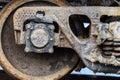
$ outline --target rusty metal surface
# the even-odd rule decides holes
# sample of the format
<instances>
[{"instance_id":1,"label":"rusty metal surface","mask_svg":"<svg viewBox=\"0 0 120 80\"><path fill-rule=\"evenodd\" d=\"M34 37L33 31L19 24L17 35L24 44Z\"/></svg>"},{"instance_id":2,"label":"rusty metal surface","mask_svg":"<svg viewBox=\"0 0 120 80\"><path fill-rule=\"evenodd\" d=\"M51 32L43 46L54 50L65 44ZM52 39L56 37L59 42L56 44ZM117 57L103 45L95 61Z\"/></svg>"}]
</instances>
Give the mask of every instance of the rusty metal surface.
<instances>
[{"instance_id":1,"label":"rusty metal surface","mask_svg":"<svg viewBox=\"0 0 120 80\"><path fill-rule=\"evenodd\" d=\"M24 22L31 17L35 17L36 12L39 11L44 11L46 14L45 18L46 17L52 21L56 21L60 26L61 31L62 31L69 41L70 43L82 58L85 58L91 61L91 62L95 62L99 61L101 63L107 64L115 66L120 66L120 62L116 59L114 55L110 57L107 58L107 57L102 56L102 52L96 47L105 41L99 43L99 41L95 41L97 40L94 38L96 32L93 31L100 25L100 18L102 15L115 16L119 16L120 14L119 12L118 12L120 8L116 7L117 8L109 7L74 7L76 8L70 7L25 7L18 9L14 15L14 29L18 31L22 28L23 22ZM69 22L68 20L70 15L74 15L72 14L83 14L88 16L91 20L91 30L90 37L91 38L82 40L77 38L76 37L73 33L72 33L70 28L68 24L69 24ZM98 40L104 39L103 37L107 38L104 40L114 37L116 40L116 36L115 38L116 35L118 40L119 39L117 35L120 33L115 31L113 32L114 33L110 35L110 33L108 34L103 34L103 32L101 32L102 34L95 36L101 37L99 36L103 36L102 38L98 38ZM116 21L115 24L113 24L114 30L117 28L114 27L117 22ZM18 15L21 14L21 17ZM118 25L115 27L118 27L119 23ZM102 31L101 29L98 30ZM86 46L82 46L85 45L86 43ZM62 12L64 13L59 13ZM113 25L111 24L108 25ZM96 25L98 26L93 26ZM111 30L111 26L110 27ZM99 34L99 31L98 32Z\"/></svg>"},{"instance_id":2,"label":"rusty metal surface","mask_svg":"<svg viewBox=\"0 0 120 80\"><path fill-rule=\"evenodd\" d=\"M35 5L31 7L30 5L26 7L26 6L21 7L16 10L14 15L12 12L14 8L15 10L16 6L16 5L20 5L25 3L26 2L33 1L31 0L18 0L20 1L15 0L13 4L10 4L8 8L4 10L2 16L0 16L1 32L1 45L0 52L1 50L0 56L1 62L3 67L9 72L15 76L21 79L30 79L35 80L44 79L48 80L61 78L62 76L71 70L76 63L78 59L78 57L73 57L74 50L75 50L85 65L94 71L112 73L120 73L119 48L120 47L119 42L119 28L120 22L118 21L113 21L109 23L100 22L101 16L105 15L110 16L115 16L119 17L120 16L119 7L59 7L53 6L55 7L45 6L35 6ZM63 55L59 53L62 53L66 51L60 52L62 49L59 51L58 49L57 55L52 56L52 60L50 59L51 55L47 54L47 59L44 60L42 56L38 56L37 54L28 54L24 53L24 46L20 48L15 42L19 43L19 36L20 32L22 33L21 29L23 29L24 22L28 19L33 18L37 17L36 16L37 11L41 11L45 12L45 16L48 20L49 21L53 21L57 22L60 28L60 35L59 35L54 38L62 38L60 39L56 39L55 45L59 46L57 47L71 48L64 53ZM79 36L74 35L70 27L69 22L69 17L74 14L81 15L86 15L90 20L90 30L89 37L85 38L77 37ZM68 6L66 5L69 3L65 3L65 1L53 0L53 3L59 3L58 5ZM48 67L50 66L44 67L45 64L45 66L49 64L49 60L50 61L54 63L50 64L56 67L57 65L57 68L52 69L52 72L47 69L51 69ZM54 73L61 69L62 67L63 70L62 70L56 74L55 74L48 76L50 73ZM119 47L114 49L110 47L108 47L111 46L113 47L116 46ZM36 77L37 76L42 76L45 75L48 77ZM68 54L65 54L70 51L71 52L72 48L72 53ZM66 56L68 57L69 61L66 61ZM105 47L103 46L104 44L107 46L109 43L109 46ZM42 68L42 72L43 73L38 72L41 70L40 68ZM31 75L36 76L34 77L29 76L30 74ZM9 18L8 17L10 13L12 13ZM9 21L13 19L13 22L9 22ZM107 50L111 52L107 52L104 50ZM39 59L41 64L35 62L39 62ZM15 37L13 36L15 31ZM70 64L66 66L64 64ZM43 72L46 70L49 72ZM59 56L59 58L57 57L55 56ZM63 60L60 58L64 58ZM42 64L43 66L39 66ZM43 59L44 61L40 60ZM36 68L33 70L31 69ZM30 59L33 58L33 60ZM71 63L74 62L74 64ZM58 66L63 66L60 68L61 67ZM55 65L52 64L57 64Z\"/></svg>"},{"instance_id":3,"label":"rusty metal surface","mask_svg":"<svg viewBox=\"0 0 120 80\"><path fill-rule=\"evenodd\" d=\"M46 24L44 23L35 23L29 22L31 23L26 24L26 30L24 30L26 31L20 30L23 31L21 35L20 33L21 36L16 36L19 37L20 37L20 41L19 44L21 44L21 43L21 39L23 43L22 44L26 44L25 51L28 52L44 53L53 53L54 51L53 46L55 42L55 40L54 35L55 37L54 29L49 28L52 27L54 28L54 25L51 23ZM16 35L18 35L17 33ZM19 40L18 38L17 40Z\"/></svg>"},{"instance_id":4,"label":"rusty metal surface","mask_svg":"<svg viewBox=\"0 0 120 80\"><path fill-rule=\"evenodd\" d=\"M33 54L34 53L27 54L23 51L24 46L20 47L15 44L13 28L13 22L11 21L12 17L12 13L6 20L6 18L17 6L15 5L21 5L26 2L33 1L31 0L17 0L8 5L8 9L7 7L4 11L1 12L3 13L0 17L0 24L2 24L5 26L0 28L4 31L1 31L2 43L0 43L2 45L1 48L5 49L3 50L1 49L0 59L1 63L5 70L13 75L18 78L24 80L51 80L55 79L56 80L60 78L66 74L73 69L76 64L78 60L78 56L73 54L75 53L72 49L72 54L70 49L64 51L64 49L60 50L62 49L58 50L56 48L55 54L51 55L52 54L45 54L41 55ZM62 5L64 6L62 1L59 1L60 3L57 5ZM53 3L58 2L57 0L52 0L55 2ZM43 3L46 5L48 5L48 1L47 3ZM7 27L7 26L11 26L12 27ZM64 52L68 51L67 52L67 53ZM43 5L42 2L41 4ZM4 23L5 21L5 25ZM56 52L57 50L57 54ZM75 60L75 64L74 62ZM9 22L10 21L12 22ZM4 47L6 48L3 48Z\"/></svg>"}]
</instances>

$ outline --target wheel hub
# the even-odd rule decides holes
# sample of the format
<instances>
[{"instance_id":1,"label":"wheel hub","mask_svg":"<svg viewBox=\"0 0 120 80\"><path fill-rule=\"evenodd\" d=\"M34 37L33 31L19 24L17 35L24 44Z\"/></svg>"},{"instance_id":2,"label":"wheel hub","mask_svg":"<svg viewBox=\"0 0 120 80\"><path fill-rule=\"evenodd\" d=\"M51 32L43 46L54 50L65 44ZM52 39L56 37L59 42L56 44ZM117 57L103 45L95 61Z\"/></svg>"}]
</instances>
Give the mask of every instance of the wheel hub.
<instances>
[{"instance_id":1,"label":"wheel hub","mask_svg":"<svg viewBox=\"0 0 120 80\"><path fill-rule=\"evenodd\" d=\"M44 47L46 44L47 46L47 44L49 41L49 35L42 29L38 29L36 30L35 30L32 32L30 38L31 36L31 41L34 46L40 48Z\"/></svg>"},{"instance_id":2,"label":"wheel hub","mask_svg":"<svg viewBox=\"0 0 120 80\"><path fill-rule=\"evenodd\" d=\"M24 45L25 44L26 45L25 50L25 52L29 52L44 53L53 53L54 51L53 47L55 42L53 41L55 41L54 38L54 31L53 33L54 29L50 29L49 25L50 26L54 27L55 26L51 23L49 24L45 24L48 22L43 23L39 23L31 22L27 24L26 24L25 28L26 26L26 31L23 32L27 35L22 35L26 38L24 39L25 41ZM21 40L24 38L20 38Z\"/></svg>"}]
</instances>

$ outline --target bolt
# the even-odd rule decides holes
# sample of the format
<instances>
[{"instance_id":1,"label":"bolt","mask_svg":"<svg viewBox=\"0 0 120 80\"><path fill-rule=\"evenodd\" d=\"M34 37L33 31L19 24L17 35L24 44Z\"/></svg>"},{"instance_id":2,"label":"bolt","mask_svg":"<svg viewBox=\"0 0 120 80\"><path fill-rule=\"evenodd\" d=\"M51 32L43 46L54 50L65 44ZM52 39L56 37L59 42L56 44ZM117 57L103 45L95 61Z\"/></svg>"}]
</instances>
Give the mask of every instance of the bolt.
<instances>
[{"instance_id":1,"label":"bolt","mask_svg":"<svg viewBox=\"0 0 120 80\"><path fill-rule=\"evenodd\" d=\"M38 50L38 52L41 52L41 50Z\"/></svg>"},{"instance_id":2,"label":"bolt","mask_svg":"<svg viewBox=\"0 0 120 80\"><path fill-rule=\"evenodd\" d=\"M42 19L44 17L45 13L40 11L41 12L37 12L36 15L36 17Z\"/></svg>"},{"instance_id":3,"label":"bolt","mask_svg":"<svg viewBox=\"0 0 120 80\"><path fill-rule=\"evenodd\" d=\"M50 48L48 52L51 53L55 52L54 51L53 48Z\"/></svg>"},{"instance_id":4,"label":"bolt","mask_svg":"<svg viewBox=\"0 0 120 80\"><path fill-rule=\"evenodd\" d=\"M54 38L50 38L51 42L53 39Z\"/></svg>"},{"instance_id":5,"label":"bolt","mask_svg":"<svg viewBox=\"0 0 120 80\"><path fill-rule=\"evenodd\" d=\"M29 39L29 37L26 38Z\"/></svg>"},{"instance_id":6,"label":"bolt","mask_svg":"<svg viewBox=\"0 0 120 80\"><path fill-rule=\"evenodd\" d=\"M30 24L26 24L26 26L29 30L31 27L31 25Z\"/></svg>"},{"instance_id":7,"label":"bolt","mask_svg":"<svg viewBox=\"0 0 120 80\"><path fill-rule=\"evenodd\" d=\"M25 52L29 52L30 50L27 46L25 49Z\"/></svg>"}]
</instances>

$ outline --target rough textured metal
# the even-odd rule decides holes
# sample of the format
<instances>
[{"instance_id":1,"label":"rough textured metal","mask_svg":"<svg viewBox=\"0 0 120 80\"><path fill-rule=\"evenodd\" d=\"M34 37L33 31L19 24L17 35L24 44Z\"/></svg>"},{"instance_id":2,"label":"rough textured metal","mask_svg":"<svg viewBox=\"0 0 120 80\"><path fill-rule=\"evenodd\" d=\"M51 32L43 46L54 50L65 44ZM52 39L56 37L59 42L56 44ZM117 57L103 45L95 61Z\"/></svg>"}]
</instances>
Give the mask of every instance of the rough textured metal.
<instances>
[{"instance_id":1,"label":"rough textured metal","mask_svg":"<svg viewBox=\"0 0 120 80\"><path fill-rule=\"evenodd\" d=\"M73 69L78 60L78 56L77 56L72 53L75 53L73 50L71 54L71 50L63 50L65 49L55 50L58 52L54 52L57 54L50 55L52 54L37 55L32 53L30 54L26 54L25 56L24 47L25 46L20 47L15 44L14 35L14 33L13 26L12 26L9 25L13 25L12 18L13 15L12 14L10 15L11 12L16 9L16 7L28 2L29 2L28 5L30 5L30 1L34 1L32 3L36 0L15 0L14 2L10 3L2 13L3 13L0 17L0 24L4 26L1 26L2 31L1 32L2 39L1 37L2 43L0 43L1 46L0 51L0 60L1 64L5 70L13 75L18 78L22 80L57 80L66 74ZM42 1L44 2L40 2L39 5L47 5L51 6L54 3L59 2L58 6L59 5L65 5L67 4L63 2L65 1L59 0L50 0L48 3L48 0ZM35 5L37 4L33 4L31 5ZM8 26L10 26L10 27L6 27ZM2 48L5 47L7 48ZM55 57L58 56L60 57ZM75 60L75 65L74 63ZM39 1L41 0L37 0ZM53 3L51 3L52 1ZM62 52L66 52L64 53ZM4 41L6 42L3 42ZM67 55L66 53L67 52Z\"/></svg>"},{"instance_id":2,"label":"rough textured metal","mask_svg":"<svg viewBox=\"0 0 120 80\"><path fill-rule=\"evenodd\" d=\"M45 12L45 16L48 20L53 21L54 21L59 25L60 29L60 35L55 36L61 39L56 39L56 41L60 41L55 43L61 47L71 48L75 50L78 54L82 60L85 65L94 71L104 72L119 73L120 73L120 68L119 53L115 54L115 53L111 51L107 53L108 52L103 51L101 47L102 46L104 50L108 50L112 48L111 47L104 47L101 45L102 43L112 45L112 47L116 44L118 48L115 48L115 50L119 50L119 42L118 39L114 43L114 40L116 40L116 38L119 38L119 21L114 23L111 23L111 25L107 24L101 24L100 20L102 15L115 16L120 16L120 8L118 7L51 7L45 6L47 7L32 6L22 7L17 10L14 15L14 30L13 32L9 32L9 31L13 30L13 27L5 27L9 25L2 26L5 25L4 24L4 22L14 7L14 8L24 0L20 0L18 1L14 1L16 2L12 5L9 5L13 8L7 8L7 9L4 13L0 19L1 26L1 30L6 30L4 31L0 31L3 32L1 35L2 39L3 40L0 41L5 43L0 43L1 45L1 47L7 47L11 49L5 49L7 48L0 49L1 53L0 52L1 61L2 65L11 73L21 79L31 79L31 76L25 75L24 73L31 75L32 72L29 70L33 69L27 66L29 65L24 65L25 64L30 64L27 60L34 62L36 62L36 59L43 59L43 57L39 56L40 57L33 55L36 57L32 60L28 58L30 57L24 58L23 59L24 52L22 52L22 57L21 54L21 48L20 50L18 46L17 49L17 51L16 48L15 43L12 43L11 37L14 39L13 33L15 31L15 41L18 42L18 37L22 27L23 27L24 22L28 19L32 17L35 17L37 11L43 11ZM86 15L91 21L91 25L90 30L89 37L84 39L81 39L74 35L69 25L69 17L74 14L82 15ZM40 74L37 70L41 69L39 68L41 67L37 67L36 72L32 75L38 75L36 76L43 75L48 75L50 68L48 67L46 67L41 71L48 70L45 74ZM59 75L59 73L51 76L46 76L48 77L46 79L44 76L44 78L32 77L33 80L37 80L42 79L40 80L47 79L45 80L55 78L53 79L58 79L54 76ZM25 61L24 64L20 63L13 66L17 67L14 69L12 65L7 61L9 60L14 64L16 63ZM62 74L66 73L72 69L70 68L65 68L65 72L64 70L60 72ZM57 63L55 62L58 70L58 64L59 66L63 63ZM17 55L11 50L14 49L16 50L17 54ZM117 27L112 28L107 26L112 26L112 24ZM70 60L73 59L73 61L78 60L75 58L70 58ZM52 0L52 1L56 2L60 2L58 0ZM22 69L18 66L23 64ZM66 61L66 56L63 57L65 58L65 59L61 61ZM7 35L7 36L2 35L4 33L8 34ZM16 71L16 68L22 71ZM59 59L55 58L54 57L55 61L58 60ZM30 58L34 57L30 54L29 55L31 56ZM44 65L45 62L40 62ZM62 4L63 4L64 1L59 3ZM107 39L109 39L109 41L104 41ZM57 77L59 78L62 76L61 75ZM105 39L101 40L101 37ZM33 64L31 63L32 66L34 66L34 63ZM26 71L23 69L26 69L27 67L27 70ZM110 55L111 56L106 56L106 55ZM8 19L10 20L12 19L10 18ZM7 20L8 22L6 23L9 23L9 21ZM27 71L30 73L25 72ZM12 23L9 24L12 25ZM97 27L100 26L100 28ZM18 35L16 35L17 32ZM24 35L24 33L21 34ZM23 38L22 38L23 40L25 39ZM11 58L12 55L12 60ZM51 56L48 58L49 59ZM52 60L47 60L50 61ZM71 65L70 63L69 66ZM43 65L42 68L44 67ZM54 70L57 68L53 69ZM106 32L107 30L107 34ZM109 32L109 36L108 34ZM111 35L112 33L112 37ZM6 58L7 56L7 60Z\"/></svg>"},{"instance_id":3,"label":"rough textured metal","mask_svg":"<svg viewBox=\"0 0 120 80\"><path fill-rule=\"evenodd\" d=\"M34 16L34 14L38 11L42 11L46 12L46 17L51 20L55 20L60 26L61 31L62 31L70 42L74 47L78 53L82 58L84 57L89 60L93 62L95 62L99 61L101 63L107 64L115 66L120 66L120 62L115 59L115 56L111 56L111 58L102 56L102 53L104 52L99 51L99 49L96 50L95 48L97 48L97 43L94 41L96 41L94 37L94 35L91 35L89 40L78 40L72 33L69 26L68 25L69 21L68 20L69 16L73 14L83 14L88 16L91 20L91 25L94 25L92 26L91 27L91 34L95 34L94 31L97 27L98 26L94 26L95 24L98 25L100 24L99 18L100 20L101 15L118 16L119 16L120 13L118 12L119 8L115 8L109 7L110 8L104 7L74 7L76 8L70 7L65 8L63 7L53 7L55 8L51 7L25 7L18 9L19 10L15 13L14 18L14 24L15 22L14 29L20 30L18 29L23 26L20 25L24 24L21 22L24 21L29 18L30 14L24 14L24 10L26 13L27 11L32 13L33 15L30 16ZM26 17L20 19L19 18L17 22L15 19L16 19L18 14L25 15ZM103 29L102 36L106 38L109 36L107 35L108 36L103 36L104 35L103 33L105 29ZM63 14L59 14L62 10ZM103 41L102 44L104 41L103 39ZM93 52L96 51L98 52ZM88 13L89 11L89 15ZM63 15L64 13L64 17ZM101 31L102 31L101 29L100 32ZM116 35L115 33L114 35ZM100 36L99 34L98 36ZM99 40L101 40L100 38ZM84 10L85 9L87 10ZM19 23L20 22L22 23ZM113 39L113 36L112 37ZM83 46L84 45L86 46ZM92 54L89 54L90 53Z\"/></svg>"},{"instance_id":4,"label":"rough textured metal","mask_svg":"<svg viewBox=\"0 0 120 80\"><path fill-rule=\"evenodd\" d=\"M34 46L40 48L45 46L49 41L49 36L45 31L41 29L36 29L38 30L33 31L31 35L31 40Z\"/></svg>"},{"instance_id":5,"label":"rough textured metal","mask_svg":"<svg viewBox=\"0 0 120 80\"><path fill-rule=\"evenodd\" d=\"M18 10L15 14L14 16L14 20L16 16L17 18L17 14L24 14L21 12L25 11L30 10L28 11L33 11L34 15L37 11L42 11L46 12L46 17L51 20L55 20L60 26L60 29L64 34L67 38L69 42L77 52L82 59L86 65L94 70L97 69L98 66L94 65L97 67L90 67L90 64L85 61L86 60L87 60L93 63L93 64L99 62L99 67L101 68L100 70L98 69L97 71L105 71L103 66L101 65L100 64L104 64L111 65L115 67L116 66L120 66L120 64L119 60L115 57L119 55L119 53L114 52L114 50L107 53L107 52L101 50L100 46L99 48L98 46L105 42L106 39L110 39L110 41L112 37L113 39L117 37L117 38L120 36L116 36L119 34L119 29L116 30L117 27L118 29L119 21L117 26L116 21L114 25L112 26L115 28L111 28L111 27L113 23L107 24L103 24L101 25L100 19L102 15L115 16L119 16L120 14L120 12L118 12L120 9L119 7L33 7L24 7L19 9ZM68 24L69 24L69 22L68 20L70 15L74 15L72 14L82 14L86 15L90 18L91 22L90 36L89 39L80 39L78 38L72 33L70 28ZM18 22L25 21L28 17L27 13L26 16L27 16L25 19L25 17L19 20ZM21 27L23 26L18 25L14 25L14 29L18 29L19 30L18 26ZM107 56L103 55L104 53L107 54L112 54L111 56ZM97 34L98 37L102 37L97 39L95 34ZM112 34L110 33L110 29L112 29ZM106 72L110 72L110 71L106 69ZM98 29L98 27L100 24L101 26ZM102 47L105 49L107 49L110 47L106 48ZM119 48L115 48L116 50L118 49L119 51ZM117 73L119 73L119 69L117 72L115 71ZM101 41L96 41L96 40L100 40ZM114 46L114 43L111 45ZM21 23L20 23L18 24L23 24ZM62 12L64 13L59 13ZM103 37L103 41L102 39ZM119 47L119 44L118 45Z\"/></svg>"},{"instance_id":6,"label":"rough textured metal","mask_svg":"<svg viewBox=\"0 0 120 80\"><path fill-rule=\"evenodd\" d=\"M120 46L119 43L120 45L119 39L120 41L119 30L120 22L112 22L108 24L104 24L100 26L99 24L98 29L99 27L98 32L96 36L98 36L97 40L96 41L98 45L102 45L101 47L103 48L98 49L96 46L96 49L94 49L91 51L91 59L89 59L90 57L88 57L88 59L93 62L99 61L101 63L113 65L118 66L120 66L120 62L117 60L116 56L119 56L120 54L119 55L120 50ZM110 57L108 58L102 56L102 54L110 55Z\"/></svg>"},{"instance_id":7,"label":"rough textured metal","mask_svg":"<svg viewBox=\"0 0 120 80\"><path fill-rule=\"evenodd\" d=\"M70 43L78 53L83 60L84 58L90 61L96 63L94 62L99 62L99 63L111 65L116 66L120 66L120 63L115 56L116 55L109 56L111 57L104 56L101 54L105 53L99 49L101 48L98 48L98 45L102 44L101 43L105 42L106 39L110 38L114 38L116 36L119 37L115 34L119 34L118 32L114 31L116 33L113 33L115 36L111 36L111 34L103 34L106 32L107 28L108 25L102 24L103 27L101 28L99 28L100 34L98 32L98 37L100 37L101 36L103 39L99 44L96 41L95 35L92 34L96 34L97 29L101 22L100 23L100 18L102 15L115 16L119 16L120 14L120 12L118 12L120 9L119 7L24 7L19 9L18 9L14 16L14 20L15 26L14 24L14 29L17 30L23 26L20 25L24 24L21 22L24 21L29 18L30 14L25 14L23 13L28 12L32 13L31 17L32 15L34 18L34 14L38 11L44 11L46 13L46 17L52 21L53 20L57 22L60 26L61 31L62 31L67 38ZM68 20L70 15L74 15L72 14L83 14L88 16L91 20L91 31L89 39L80 39L76 38L76 36L72 33L70 28L68 24L69 24L69 22ZM27 17L22 18L17 21L16 20L18 14L24 15ZM100 40L101 40L101 38L97 39ZM62 12L64 13L59 13ZM105 38L106 38L105 40L104 39ZM19 23L20 22L22 23ZM118 29L118 26L117 27ZM115 27L114 28L115 30Z\"/></svg>"},{"instance_id":8,"label":"rough textured metal","mask_svg":"<svg viewBox=\"0 0 120 80\"><path fill-rule=\"evenodd\" d=\"M21 28L21 33L18 33L23 36L17 36L17 40L21 41L16 43L18 44L22 44L22 42L25 46L26 45L25 50L28 54L28 52L45 53L53 53L54 51L53 47L55 43L55 38L54 38L55 36L53 31L55 30L53 29L48 28L51 26L53 26L54 29L54 25L51 23L47 23L47 21L45 25L45 23L39 23L31 22L26 24L25 25L26 29L24 32ZM25 39L23 38L24 36L25 38ZM23 33L25 34L22 34ZM26 43L23 43L24 42Z\"/></svg>"},{"instance_id":9,"label":"rough textured metal","mask_svg":"<svg viewBox=\"0 0 120 80\"><path fill-rule=\"evenodd\" d=\"M15 22L14 29L17 30L15 29L19 30L19 28L23 27L20 25L24 24L21 22L24 21L30 18L30 16L34 16L35 13L38 11L45 11L46 13L46 17L52 20L54 20L58 21L58 24L62 24L67 26L68 21L66 20L68 19L70 15L75 14L75 13L80 14L80 13L85 14L90 18L93 19L90 21L94 21L91 23L100 25L100 20L99 22L100 15L104 15L107 13L103 12L105 8L104 7L103 11L99 10L102 8L96 8L92 7L88 9L88 8L85 9L89 11L88 12L93 9L94 10L98 11L96 12L93 11L94 14L92 14L90 15L83 11L84 8L83 7L69 8L71 7L67 8L61 8L55 7L57 8L48 7L50 8L46 7L47 8L43 7L38 7L40 8L36 7L32 8L34 7L25 7L20 9L15 13L14 18L14 24ZM104 34L105 30L105 29L101 29L103 28L99 29L101 33L99 36L100 37L100 36L104 39L105 38L106 38L105 41L107 38L108 37L113 37L108 35L110 35L110 33L105 36ZM16 19L18 15L19 14L21 14L21 16L25 15L26 17L19 19L17 19L18 21L17 23ZM70 30L66 30L68 29L66 28L65 27L63 32L68 35L66 36L69 37L67 36L72 36L70 35L67 34L69 33L65 32ZM32 11L29 13L32 13L33 15L29 14L23 14L28 11ZM62 14L59 14L59 11L66 12ZM103 25L102 23L103 27L104 28L108 25ZM68 15L65 15L65 17L61 15L66 14ZM71 40L73 39L71 38L68 39L72 42ZM94 28L93 30L98 27L91 27ZM99 39L97 40L101 40L101 38L97 38ZM94 34L96 33L90 32ZM105 40L103 40L102 44L104 41ZM58 13L57 15L55 14ZM117 9L116 7L115 9ZM77 12L76 10L77 8ZM113 12L115 12L114 10ZM115 15L114 13L113 15ZM103 32L101 31L103 30ZM84 42L83 40L82 42ZM100 42L99 44L101 44ZM75 45L74 43L73 45ZM69 29L69 26L68 28Z\"/></svg>"}]
</instances>

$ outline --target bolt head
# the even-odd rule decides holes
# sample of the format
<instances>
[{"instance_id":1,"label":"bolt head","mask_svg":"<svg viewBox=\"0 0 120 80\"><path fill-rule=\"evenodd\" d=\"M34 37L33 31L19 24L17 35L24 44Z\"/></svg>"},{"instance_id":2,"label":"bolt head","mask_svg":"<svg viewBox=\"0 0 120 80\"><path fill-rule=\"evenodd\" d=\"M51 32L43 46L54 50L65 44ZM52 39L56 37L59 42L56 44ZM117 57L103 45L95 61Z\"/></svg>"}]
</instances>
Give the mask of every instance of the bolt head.
<instances>
[{"instance_id":1,"label":"bolt head","mask_svg":"<svg viewBox=\"0 0 120 80\"><path fill-rule=\"evenodd\" d=\"M29 39L29 37L26 38Z\"/></svg>"},{"instance_id":2,"label":"bolt head","mask_svg":"<svg viewBox=\"0 0 120 80\"><path fill-rule=\"evenodd\" d=\"M51 42L53 39L54 38L50 38Z\"/></svg>"},{"instance_id":3,"label":"bolt head","mask_svg":"<svg viewBox=\"0 0 120 80\"><path fill-rule=\"evenodd\" d=\"M25 52L30 52L30 50L27 46L25 49Z\"/></svg>"},{"instance_id":4,"label":"bolt head","mask_svg":"<svg viewBox=\"0 0 120 80\"><path fill-rule=\"evenodd\" d=\"M26 24L26 28L30 29L31 27L31 25L30 24Z\"/></svg>"},{"instance_id":5,"label":"bolt head","mask_svg":"<svg viewBox=\"0 0 120 80\"><path fill-rule=\"evenodd\" d=\"M55 52L54 51L53 47L52 49L51 47L48 52L51 53Z\"/></svg>"}]
</instances>

